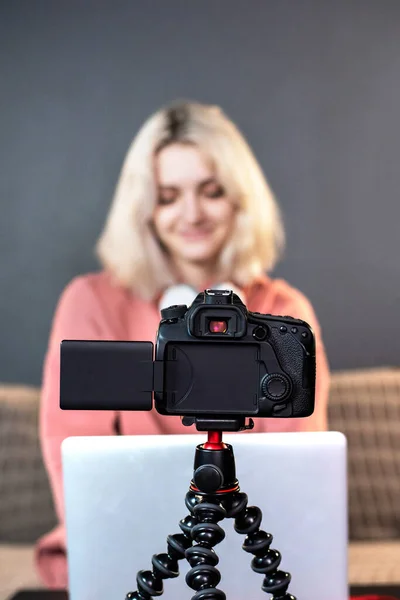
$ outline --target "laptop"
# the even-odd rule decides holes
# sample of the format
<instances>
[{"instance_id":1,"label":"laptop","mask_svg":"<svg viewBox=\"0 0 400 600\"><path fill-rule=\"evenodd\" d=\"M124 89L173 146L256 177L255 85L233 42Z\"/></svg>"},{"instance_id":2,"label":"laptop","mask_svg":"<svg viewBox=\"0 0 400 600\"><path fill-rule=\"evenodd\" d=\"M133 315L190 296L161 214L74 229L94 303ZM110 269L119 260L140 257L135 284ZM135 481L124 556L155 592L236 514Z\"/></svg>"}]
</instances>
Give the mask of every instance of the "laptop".
<instances>
[{"instance_id":1,"label":"laptop","mask_svg":"<svg viewBox=\"0 0 400 600\"><path fill-rule=\"evenodd\" d=\"M62 444L69 578L70 600L124 600L127 593L137 589L136 575L139 570L151 570L152 555L167 551L166 539L169 534L180 533L179 521L189 514L184 501L193 473L193 464L196 445L206 440L206 434L186 435L79 437L67 438ZM280 569L289 572L292 578L288 591L301 600L338 600L348 598L347 567L347 452L345 436L336 432L314 432L310 433L224 434L224 441L233 445L236 462L236 471L241 490L248 495L248 505L260 506L263 516L261 529L273 535L272 547L282 554ZM264 576L253 572L250 565L253 556L241 550L245 537L233 531L233 519L225 519L220 523L226 534L225 539L214 548L220 560L217 567L221 574L221 580L217 587L224 591L228 600L260 599L268 597L261 589ZM184 581L190 566L184 558L179 562L180 574L178 578L164 580L163 598L170 600L189 600L195 593Z\"/></svg>"}]
</instances>

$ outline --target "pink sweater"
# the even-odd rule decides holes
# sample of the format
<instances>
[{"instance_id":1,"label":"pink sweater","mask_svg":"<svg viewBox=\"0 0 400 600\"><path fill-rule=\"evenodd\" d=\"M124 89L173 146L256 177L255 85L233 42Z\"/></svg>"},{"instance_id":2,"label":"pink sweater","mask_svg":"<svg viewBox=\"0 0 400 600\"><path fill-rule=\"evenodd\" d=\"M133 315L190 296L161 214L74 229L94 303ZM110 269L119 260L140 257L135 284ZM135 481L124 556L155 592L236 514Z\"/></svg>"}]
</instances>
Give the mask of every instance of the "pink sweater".
<instances>
[{"instance_id":1,"label":"pink sweater","mask_svg":"<svg viewBox=\"0 0 400 600\"><path fill-rule=\"evenodd\" d=\"M67 588L68 583L61 457L60 446L63 439L70 436L93 435L114 435L117 412L63 411L59 408L60 341L64 339L154 340L160 317L156 304L145 302L115 284L104 271L75 278L66 288L61 296L55 314L44 366L40 422L40 434L45 464L48 471L57 513L59 524L54 530L40 539L36 547L36 565L44 584L51 588ZM277 431L323 430L327 428L326 414L329 384L329 371L318 323L312 307L304 295L282 280L273 280L263 277L246 289L243 297L249 310L280 315L288 315L305 320L312 326L316 337L317 361L316 406L314 414L306 419L255 419L255 432ZM153 410L149 412L123 412L118 415L122 434L129 435L154 434L192 434L197 432L191 427L184 427L179 417L164 417Z\"/></svg>"}]
</instances>

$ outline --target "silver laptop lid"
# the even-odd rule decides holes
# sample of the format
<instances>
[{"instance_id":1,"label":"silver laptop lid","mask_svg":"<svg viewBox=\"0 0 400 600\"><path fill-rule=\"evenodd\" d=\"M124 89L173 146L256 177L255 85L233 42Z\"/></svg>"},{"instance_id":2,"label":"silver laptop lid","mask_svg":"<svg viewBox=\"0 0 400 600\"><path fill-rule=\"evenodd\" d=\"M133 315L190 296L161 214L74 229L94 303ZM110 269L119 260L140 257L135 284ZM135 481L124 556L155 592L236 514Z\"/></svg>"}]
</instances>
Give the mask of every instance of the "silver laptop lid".
<instances>
[{"instance_id":1,"label":"silver laptop lid","mask_svg":"<svg viewBox=\"0 0 400 600\"><path fill-rule=\"evenodd\" d=\"M206 435L191 434L176 436L124 436L68 438L62 447L71 600L123 600L128 592L136 590L136 571L151 569L152 555L166 552L168 534L181 533L178 522L189 513L185 505L185 498L193 472L193 463L196 445L205 441ZM249 505L259 505L263 514L261 528L275 537L271 546L282 554L281 569L293 575L288 591L299 599L316 600L336 600L347 596L347 511L346 440L342 434L334 432L315 433L225 434L224 441L233 445L240 488L248 495ZM230 600L268 598L261 588L263 576L252 571L250 565L253 557L241 549L244 538L234 531L232 519L226 519L219 523L227 537L214 548L220 559L217 569L222 573L218 586ZM190 599L195 593L185 582L185 575L191 567L182 559L179 578L165 580L163 599Z\"/></svg>"}]
</instances>

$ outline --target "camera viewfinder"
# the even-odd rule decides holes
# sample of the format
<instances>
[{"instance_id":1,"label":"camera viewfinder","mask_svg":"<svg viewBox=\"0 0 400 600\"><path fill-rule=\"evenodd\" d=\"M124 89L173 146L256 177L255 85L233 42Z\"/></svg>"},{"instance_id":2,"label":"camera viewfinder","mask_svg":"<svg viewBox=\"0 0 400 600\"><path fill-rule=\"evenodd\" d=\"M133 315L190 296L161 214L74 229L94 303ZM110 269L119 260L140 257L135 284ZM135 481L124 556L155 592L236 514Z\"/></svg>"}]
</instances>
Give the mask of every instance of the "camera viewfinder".
<instances>
[{"instance_id":1,"label":"camera viewfinder","mask_svg":"<svg viewBox=\"0 0 400 600\"><path fill-rule=\"evenodd\" d=\"M224 320L210 320L209 323L209 331L212 333L226 333L228 326L227 322Z\"/></svg>"}]
</instances>

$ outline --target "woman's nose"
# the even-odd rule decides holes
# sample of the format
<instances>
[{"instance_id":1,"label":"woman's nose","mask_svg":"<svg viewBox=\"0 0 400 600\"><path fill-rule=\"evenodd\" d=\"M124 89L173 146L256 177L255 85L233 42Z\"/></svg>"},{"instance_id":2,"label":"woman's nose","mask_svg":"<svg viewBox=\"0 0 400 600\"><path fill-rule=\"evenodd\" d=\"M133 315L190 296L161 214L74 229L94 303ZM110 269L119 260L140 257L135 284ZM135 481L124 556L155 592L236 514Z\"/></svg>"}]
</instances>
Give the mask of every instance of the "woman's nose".
<instances>
[{"instance_id":1,"label":"woman's nose","mask_svg":"<svg viewBox=\"0 0 400 600\"><path fill-rule=\"evenodd\" d=\"M187 223L192 224L196 224L202 221L203 217L203 212L200 199L191 195L185 198L183 208L183 218Z\"/></svg>"}]
</instances>

